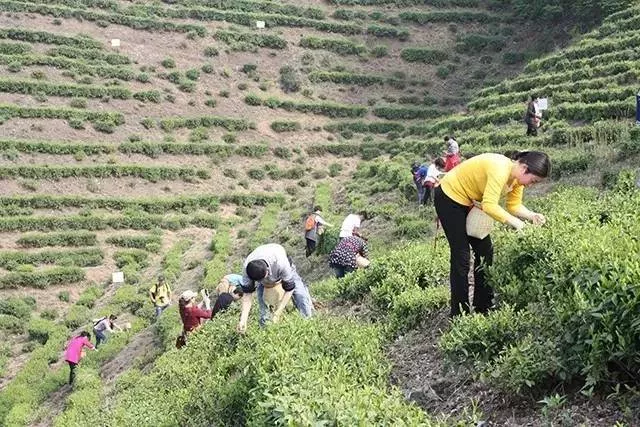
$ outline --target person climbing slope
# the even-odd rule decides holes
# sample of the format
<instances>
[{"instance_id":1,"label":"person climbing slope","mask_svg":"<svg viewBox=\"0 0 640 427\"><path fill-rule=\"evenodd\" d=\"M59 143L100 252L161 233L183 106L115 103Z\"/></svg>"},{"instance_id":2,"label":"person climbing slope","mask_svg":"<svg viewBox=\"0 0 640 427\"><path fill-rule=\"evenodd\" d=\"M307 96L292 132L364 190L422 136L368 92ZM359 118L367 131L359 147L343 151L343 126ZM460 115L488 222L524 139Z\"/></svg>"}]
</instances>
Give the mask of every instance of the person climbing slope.
<instances>
[{"instance_id":1,"label":"person climbing slope","mask_svg":"<svg viewBox=\"0 0 640 427\"><path fill-rule=\"evenodd\" d=\"M321 217L322 209L320 206L315 206L314 211L307 216L305 223L306 257L308 257L314 252L315 252L318 240L323 231L323 227L332 227L332 224L328 223Z\"/></svg>"},{"instance_id":2,"label":"person climbing slope","mask_svg":"<svg viewBox=\"0 0 640 427\"><path fill-rule=\"evenodd\" d=\"M96 347L90 342L90 333L86 331L82 331L78 336L71 338L66 347L65 352L65 361L69 364L70 370L68 385L72 385L75 379L76 374L75 371L82 357L83 349L85 347L89 348L95 351Z\"/></svg>"},{"instance_id":3,"label":"person climbing slope","mask_svg":"<svg viewBox=\"0 0 640 427\"><path fill-rule=\"evenodd\" d=\"M485 281L484 269L493 263L493 247L490 235L474 237L467 234L469 224L467 218L475 202L480 204L483 213L497 221L509 225L519 231L525 226L522 218L538 225L546 223L543 214L532 212L522 205L524 188L536 183L549 176L551 169L549 157L545 153L533 151L516 152L512 159L499 154L487 153L476 156L463 162L446 175L441 181L441 185L435 189L435 208L450 247L451 317L469 312L468 275L470 264L470 244L474 253L474 297L473 304L476 312L485 313L492 307L493 290ZM499 204L500 196L506 194L506 211Z\"/></svg>"}]
</instances>

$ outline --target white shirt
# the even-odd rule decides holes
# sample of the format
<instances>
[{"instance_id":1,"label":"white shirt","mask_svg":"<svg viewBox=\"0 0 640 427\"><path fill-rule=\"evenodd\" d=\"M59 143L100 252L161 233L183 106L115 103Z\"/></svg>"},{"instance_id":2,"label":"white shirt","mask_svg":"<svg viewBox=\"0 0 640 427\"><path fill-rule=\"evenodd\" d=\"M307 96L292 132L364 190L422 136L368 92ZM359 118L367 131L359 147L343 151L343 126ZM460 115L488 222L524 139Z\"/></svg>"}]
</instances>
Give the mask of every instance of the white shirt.
<instances>
[{"instance_id":1,"label":"white shirt","mask_svg":"<svg viewBox=\"0 0 640 427\"><path fill-rule=\"evenodd\" d=\"M340 230L339 237L347 237L352 236L355 228L360 228L361 222L360 216L355 214L349 214L343 222Z\"/></svg>"},{"instance_id":2,"label":"white shirt","mask_svg":"<svg viewBox=\"0 0 640 427\"><path fill-rule=\"evenodd\" d=\"M448 142L447 154L457 154L459 151L459 146L457 142L452 138L450 138Z\"/></svg>"},{"instance_id":3,"label":"white shirt","mask_svg":"<svg viewBox=\"0 0 640 427\"><path fill-rule=\"evenodd\" d=\"M441 173L438 169L434 163L432 163L428 168L426 177L425 178L426 181L432 182L434 183L438 181L438 177Z\"/></svg>"}]
</instances>

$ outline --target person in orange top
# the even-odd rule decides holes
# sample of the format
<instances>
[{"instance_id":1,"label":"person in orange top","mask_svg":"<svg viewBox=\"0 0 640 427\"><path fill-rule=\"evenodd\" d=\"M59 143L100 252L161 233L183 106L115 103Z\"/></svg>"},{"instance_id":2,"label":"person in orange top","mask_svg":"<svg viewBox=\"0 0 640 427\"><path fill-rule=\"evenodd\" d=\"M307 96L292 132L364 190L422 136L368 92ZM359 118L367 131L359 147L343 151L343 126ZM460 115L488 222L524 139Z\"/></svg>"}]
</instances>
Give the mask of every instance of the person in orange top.
<instances>
[{"instance_id":1,"label":"person in orange top","mask_svg":"<svg viewBox=\"0 0 640 427\"><path fill-rule=\"evenodd\" d=\"M435 208L450 247L451 317L469 311L468 284L468 275L470 264L470 244L474 253L474 304L475 312L486 313L492 305L493 291L485 282L484 267L493 264L493 248L490 236L480 239L468 236L466 232L466 220L468 212L476 202L480 202L483 211L498 222L505 223L518 230L524 227L523 219L538 225L545 224L545 217L541 214L530 211L522 203L524 187L534 184L549 176L551 168L549 157L545 153L532 151L515 152L511 159L500 154L487 153L476 156L463 162L448 173L441 181L434 194ZM506 210L500 206L499 201L502 195L506 195Z\"/></svg>"}]
</instances>

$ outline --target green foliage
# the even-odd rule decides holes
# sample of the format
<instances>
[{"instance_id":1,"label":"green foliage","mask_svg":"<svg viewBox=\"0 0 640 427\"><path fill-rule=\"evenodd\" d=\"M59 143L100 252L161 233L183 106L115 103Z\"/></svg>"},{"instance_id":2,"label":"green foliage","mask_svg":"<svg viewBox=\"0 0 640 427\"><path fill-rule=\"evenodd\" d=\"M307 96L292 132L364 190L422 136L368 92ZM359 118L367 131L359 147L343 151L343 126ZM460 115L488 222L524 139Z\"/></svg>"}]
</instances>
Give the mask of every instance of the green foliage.
<instances>
[{"instance_id":1,"label":"green foliage","mask_svg":"<svg viewBox=\"0 0 640 427\"><path fill-rule=\"evenodd\" d=\"M547 226L517 235L510 233L501 234L501 255L490 269L490 282L496 289L506 307L485 317L474 316L457 320L450 331L443 336L441 345L451 357L465 361L473 360L487 380L514 393L555 382L583 381L585 389L590 390L603 381L625 381L630 373L638 369L637 355L638 332L634 315L640 305L636 290L640 271L633 258L638 249L638 242L630 237L637 233L638 223L626 213L634 211L640 203L637 192L612 193L596 199L592 190L571 188L556 193L538 202L537 211L545 212L548 219ZM598 243L594 244L593 235L598 235ZM604 212L607 221L601 220Z\"/></svg>"},{"instance_id":2,"label":"green foliage","mask_svg":"<svg viewBox=\"0 0 640 427\"><path fill-rule=\"evenodd\" d=\"M0 116L7 118L17 117L22 118L35 118L58 119L64 119L66 120L75 119L83 121L102 121L111 123L115 126L120 125L124 123L124 116L118 112L104 112L80 110L64 108L44 107L35 108L29 107L24 107L12 104L0 104Z\"/></svg>"},{"instance_id":3,"label":"green foliage","mask_svg":"<svg viewBox=\"0 0 640 427\"><path fill-rule=\"evenodd\" d=\"M25 320L12 315L4 314L0 313L0 330L7 333L16 335L24 333L26 329Z\"/></svg>"},{"instance_id":4,"label":"green foliage","mask_svg":"<svg viewBox=\"0 0 640 427\"><path fill-rule=\"evenodd\" d=\"M162 262L163 275L167 281L174 283L179 277L183 267L182 262L183 255L191 246L193 242L188 239L181 239L174 244L166 254Z\"/></svg>"},{"instance_id":5,"label":"green foliage","mask_svg":"<svg viewBox=\"0 0 640 427\"><path fill-rule=\"evenodd\" d=\"M89 323L91 319L91 315L90 310L87 306L81 305L73 305L65 315L64 322L65 326L73 330Z\"/></svg>"},{"instance_id":6,"label":"green foliage","mask_svg":"<svg viewBox=\"0 0 640 427\"><path fill-rule=\"evenodd\" d=\"M56 267L52 268L30 272L13 272L0 277L0 289L7 289L23 287L30 287L42 289L50 286L74 283L84 280L85 274L81 268L77 267Z\"/></svg>"},{"instance_id":7,"label":"green foliage","mask_svg":"<svg viewBox=\"0 0 640 427\"><path fill-rule=\"evenodd\" d=\"M224 42L233 47L239 44L247 44L252 46L269 48L274 49L284 49L288 46L286 40L278 36L270 34L262 34L247 32L243 33L230 31L217 30L214 35L215 38Z\"/></svg>"},{"instance_id":8,"label":"green foliage","mask_svg":"<svg viewBox=\"0 0 640 427\"><path fill-rule=\"evenodd\" d=\"M395 26L384 26L376 24L371 24L366 28L366 33L377 37L396 38L401 41L406 41L409 37L409 31L404 28L398 28Z\"/></svg>"},{"instance_id":9,"label":"green foliage","mask_svg":"<svg viewBox=\"0 0 640 427\"><path fill-rule=\"evenodd\" d=\"M287 132L300 131L301 127L300 123L296 121L273 121L270 126L276 132Z\"/></svg>"},{"instance_id":10,"label":"green foliage","mask_svg":"<svg viewBox=\"0 0 640 427\"><path fill-rule=\"evenodd\" d=\"M135 265L137 269L145 268L148 264L148 253L144 250L133 248L124 249L118 250L114 253L113 258L118 268L121 268L129 264Z\"/></svg>"},{"instance_id":11,"label":"green foliage","mask_svg":"<svg viewBox=\"0 0 640 427\"><path fill-rule=\"evenodd\" d=\"M401 132L405 130L404 124L397 122L336 122L325 125L324 128L326 131L335 133L347 130L357 133L367 133L382 134L390 132Z\"/></svg>"},{"instance_id":12,"label":"green foliage","mask_svg":"<svg viewBox=\"0 0 640 427\"><path fill-rule=\"evenodd\" d=\"M298 75L294 68L290 66L285 66L279 69L280 77L279 82L282 89L285 93L296 92L300 90L301 83Z\"/></svg>"},{"instance_id":13,"label":"green foliage","mask_svg":"<svg viewBox=\"0 0 640 427\"><path fill-rule=\"evenodd\" d=\"M121 247L143 249L148 251L150 247L155 248L162 243L161 235L151 234L149 235L120 235L108 237L105 241L106 243Z\"/></svg>"},{"instance_id":14,"label":"green foliage","mask_svg":"<svg viewBox=\"0 0 640 427\"><path fill-rule=\"evenodd\" d=\"M186 351L170 351L160 358L149 375L140 376L121 392L113 415L115 424L148 423L182 424L186 421L185 414L189 412L189 423L206 425L226 420L223 424L273 425L296 422L306 424L321 423L347 425L362 423L369 425L400 423L411 425L431 425L422 411L405 403L400 393L387 385L389 368L384 361L379 330L374 327L360 325L352 321L326 318L304 322L293 319L284 321L279 327L256 330L239 340L232 327L235 316L226 315L215 321L207 323L202 331L193 335ZM161 398L153 389L161 377L166 391ZM193 396L208 395L208 399L197 400L198 411L191 411ZM195 378L204 378L197 385L202 394L195 393ZM298 363L292 364L277 361L295 359ZM214 363L207 357L211 354L217 354ZM300 366L305 366L305 374L300 376ZM247 351L256 356L246 359Z\"/></svg>"},{"instance_id":15,"label":"green foliage","mask_svg":"<svg viewBox=\"0 0 640 427\"><path fill-rule=\"evenodd\" d=\"M50 216L10 217L0 218L0 231L28 231L75 230L101 230L109 228L119 229L150 230L157 227L173 230L177 230L191 225L211 228L215 228L219 222L218 216L199 213L187 215L154 215L141 213L133 215L84 215ZM238 201L245 203L257 199L253 197L245 198L239 197Z\"/></svg>"},{"instance_id":16,"label":"green foliage","mask_svg":"<svg viewBox=\"0 0 640 427\"><path fill-rule=\"evenodd\" d=\"M378 117L390 120L400 120L423 119L432 118L445 115L450 112L442 109L430 108L408 107L399 107L381 106L373 109L373 114Z\"/></svg>"},{"instance_id":17,"label":"green foliage","mask_svg":"<svg viewBox=\"0 0 640 427\"><path fill-rule=\"evenodd\" d=\"M458 36L455 48L456 52L468 54L480 54L487 51L494 52L500 52L506 45L506 39L500 36L493 36L471 33L459 36Z\"/></svg>"},{"instance_id":18,"label":"green foliage","mask_svg":"<svg viewBox=\"0 0 640 427\"><path fill-rule=\"evenodd\" d=\"M430 23L450 23L454 22L459 23L481 23L500 22L503 18L502 16L479 10L433 10L428 12L422 12L408 11L399 13L399 18L403 21L410 22L422 25Z\"/></svg>"},{"instance_id":19,"label":"green foliage","mask_svg":"<svg viewBox=\"0 0 640 427\"><path fill-rule=\"evenodd\" d=\"M159 123L162 130L168 132L176 129L185 128L193 129L199 127L204 127L208 128L213 127L221 127L231 131L241 131L246 130L254 126L253 124L243 119L236 119L213 116L200 116L202 117L186 118L178 117L161 119Z\"/></svg>"},{"instance_id":20,"label":"green foliage","mask_svg":"<svg viewBox=\"0 0 640 427\"><path fill-rule=\"evenodd\" d=\"M29 207L35 209L49 209L76 208L122 210L131 208L154 214L163 214L169 211L177 211L185 213L193 212L199 208L215 211L220 203L235 204L244 206L263 205L275 202L282 202L282 195L275 193L248 193L236 194L232 193L217 196L211 195L198 195L163 198L92 197L40 195L30 196L0 196L0 205L14 205L22 207Z\"/></svg>"},{"instance_id":21,"label":"green foliage","mask_svg":"<svg viewBox=\"0 0 640 427\"><path fill-rule=\"evenodd\" d=\"M407 80L382 75L372 74L360 74L348 72L336 71L314 71L308 74L311 82L330 82L338 84L346 84L364 86L381 85L385 84L397 88L403 88L407 85Z\"/></svg>"},{"instance_id":22,"label":"green foliage","mask_svg":"<svg viewBox=\"0 0 640 427\"><path fill-rule=\"evenodd\" d=\"M0 393L0 424L7 425L29 425L35 413L32 409L36 407L51 393L56 390L66 382L66 374L60 370L49 370L49 364L58 360L60 351L66 340L66 328L47 320L33 318L28 327L30 336L37 338L46 344L35 349L26 363L13 379Z\"/></svg>"},{"instance_id":23,"label":"green foliage","mask_svg":"<svg viewBox=\"0 0 640 427\"><path fill-rule=\"evenodd\" d=\"M362 55L366 53L367 49L364 45L356 43L348 39L322 38L312 36L308 36L300 39L299 45L304 48L309 49L321 49L331 51L340 55Z\"/></svg>"},{"instance_id":24,"label":"green foliage","mask_svg":"<svg viewBox=\"0 0 640 427\"><path fill-rule=\"evenodd\" d=\"M80 306L84 306L88 308L93 308L97 300L104 294L104 290L100 287L96 285L87 287L81 294L76 304Z\"/></svg>"},{"instance_id":25,"label":"green foliage","mask_svg":"<svg viewBox=\"0 0 640 427\"><path fill-rule=\"evenodd\" d=\"M31 95L42 94L52 96L94 98L101 98L106 96L117 99L130 99L132 95L131 91L125 88L86 85L58 84L44 82L35 80L35 81L11 79L0 79L0 92L27 94Z\"/></svg>"},{"instance_id":26,"label":"green foliage","mask_svg":"<svg viewBox=\"0 0 640 427\"><path fill-rule=\"evenodd\" d=\"M15 297L10 297L0 301L0 314L14 317L18 319L25 320L29 318L34 307L21 298Z\"/></svg>"},{"instance_id":27,"label":"green foliage","mask_svg":"<svg viewBox=\"0 0 640 427\"><path fill-rule=\"evenodd\" d=\"M329 116L330 117L359 117L364 116L367 112L367 108L362 106L332 103L326 102L322 103L300 102L288 100L283 100L273 97L263 99L254 94L250 94L245 97L245 103L252 106L263 105L272 108L281 108L288 111L298 111L304 113L310 113Z\"/></svg>"},{"instance_id":28,"label":"green foliage","mask_svg":"<svg viewBox=\"0 0 640 427\"><path fill-rule=\"evenodd\" d=\"M189 167L154 166L122 165L77 166L48 166L16 166L0 167L0 177L4 178L13 177L19 177L37 179L57 179L73 177L117 177L128 176L139 177L154 182L160 180L191 179L197 178L206 179L210 178L209 171L202 169L196 169Z\"/></svg>"},{"instance_id":29,"label":"green foliage","mask_svg":"<svg viewBox=\"0 0 640 427\"><path fill-rule=\"evenodd\" d=\"M10 270L15 270L20 264L52 264L71 265L83 267L101 265L103 258L102 252L97 248L88 248L84 249L47 250L36 252L12 251L0 251L0 267Z\"/></svg>"},{"instance_id":30,"label":"green foliage","mask_svg":"<svg viewBox=\"0 0 640 427\"><path fill-rule=\"evenodd\" d=\"M4 28L0 30L0 38L16 40L32 43L36 43L51 44L74 47L82 49L100 49L103 47L102 43L93 39L85 35L71 36L65 36L43 31L34 31L18 28Z\"/></svg>"},{"instance_id":31,"label":"green foliage","mask_svg":"<svg viewBox=\"0 0 640 427\"><path fill-rule=\"evenodd\" d=\"M441 63L449 58L449 54L443 51L439 50L424 48L404 48L401 52L401 58L408 62L421 62L429 64L436 65Z\"/></svg>"},{"instance_id":32,"label":"green foliage","mask_svg":"<svg viewBox=\"0 0 640 427\"><path fill-rule=\"evenodd\" d=\"M284 159L289 159L292 157L292 153L290 149L286 147L278 146L274 148L273 153L275 156Z\"/></svg>"}]
</instances>

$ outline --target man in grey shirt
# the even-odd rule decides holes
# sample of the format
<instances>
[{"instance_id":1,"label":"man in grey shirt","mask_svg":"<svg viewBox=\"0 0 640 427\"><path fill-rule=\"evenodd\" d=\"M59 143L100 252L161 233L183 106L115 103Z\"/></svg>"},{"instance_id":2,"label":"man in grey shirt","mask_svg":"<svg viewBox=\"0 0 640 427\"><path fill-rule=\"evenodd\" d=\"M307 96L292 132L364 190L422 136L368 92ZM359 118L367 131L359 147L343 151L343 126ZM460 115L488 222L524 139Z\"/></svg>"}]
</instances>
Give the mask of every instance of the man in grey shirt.
<instances>
[{"instance_id":1,"label":"man in grey shirt","mask_svg":"<svg viewBox=\"0 0 640 427\"><path fill-rule=\"evenodd\" d=\"M245 259L243 271L242 287L244 294L241 300L242 311L237 330L243 334L246 330L248 317L251 309L253 292L257 290L258 301L260 310L260 325L263 326L269 318L269 311L264 299L264 288L274 287L280 281L285 292L276 309L272 320L274 323L278 322L289 301L293 297L295 306L303 317L307 318L312 315L312 302L308 289L298 274L294 266L290 261L284 248L277 244L265 244L257 248Z\"/></svg>"}]
</instances>

